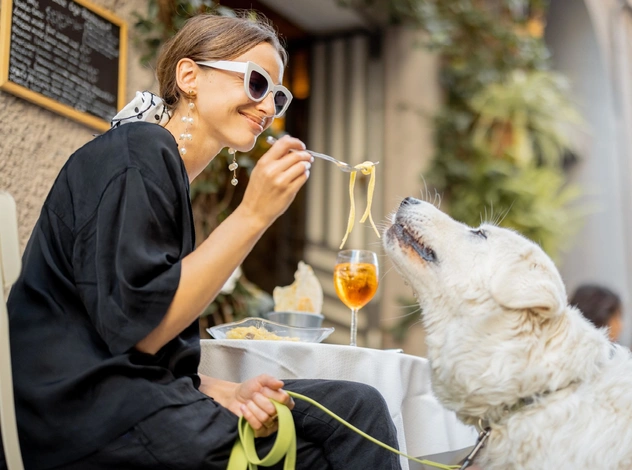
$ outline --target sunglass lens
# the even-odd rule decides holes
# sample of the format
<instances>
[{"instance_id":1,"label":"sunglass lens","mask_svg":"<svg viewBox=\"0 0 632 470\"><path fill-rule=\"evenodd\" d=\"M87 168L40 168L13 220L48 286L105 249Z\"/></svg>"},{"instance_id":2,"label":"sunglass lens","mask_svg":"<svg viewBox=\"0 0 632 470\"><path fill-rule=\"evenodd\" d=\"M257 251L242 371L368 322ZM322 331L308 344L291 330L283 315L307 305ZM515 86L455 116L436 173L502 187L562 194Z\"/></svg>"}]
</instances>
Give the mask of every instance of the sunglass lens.
<instances>
[{"instance_id":1,"label":"sunglass lens","mask_svg":"<svg viewBox=\"0 0 632 470\"><path fill-rule=\"evenodd\" d=\"M287 103L288 102L288 98L283 92L279 91L277 91L274 96L275 112L276 115L280 114L283 109Z\"/></svg>"},{"instance_id":2,"label":"sunglass lens","mask_svg":"<svg viewBox=\"0 0 632 470\"><path fill-rule=\"evenodd\" d=\"M258 100L264 97L268 90L268 82L265 77L258 72L253 70L251 73L249 83L249 90L252 97L256 100Z\"/></svg>"}]
</instances>

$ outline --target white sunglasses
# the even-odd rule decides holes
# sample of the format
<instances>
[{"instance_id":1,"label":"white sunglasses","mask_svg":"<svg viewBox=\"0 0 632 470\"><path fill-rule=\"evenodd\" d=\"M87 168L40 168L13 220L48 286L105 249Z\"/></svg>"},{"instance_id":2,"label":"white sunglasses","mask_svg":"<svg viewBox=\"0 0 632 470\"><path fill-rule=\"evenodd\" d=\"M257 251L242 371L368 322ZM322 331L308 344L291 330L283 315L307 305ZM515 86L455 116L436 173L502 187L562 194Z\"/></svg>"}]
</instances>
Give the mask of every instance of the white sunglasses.
<instances>
[{"instance_id":1,"label":"white sunglasses","mask_svg":"<svg viewBox=\"0 0 632 470\"><path fill-rule=\"evenodd\" d=\"M264 69L253 62L217 61L197 61L196 64L217 69L236 72L244 74L244 88L247 96L252 100L256 102L260 102L266 98L268 93L272 92L274 101L275 111L274 117L281 117L287 109L293 97L290 91L285 87L281 85L275 85L269 75Z\"/></svg>"}]
</instances>

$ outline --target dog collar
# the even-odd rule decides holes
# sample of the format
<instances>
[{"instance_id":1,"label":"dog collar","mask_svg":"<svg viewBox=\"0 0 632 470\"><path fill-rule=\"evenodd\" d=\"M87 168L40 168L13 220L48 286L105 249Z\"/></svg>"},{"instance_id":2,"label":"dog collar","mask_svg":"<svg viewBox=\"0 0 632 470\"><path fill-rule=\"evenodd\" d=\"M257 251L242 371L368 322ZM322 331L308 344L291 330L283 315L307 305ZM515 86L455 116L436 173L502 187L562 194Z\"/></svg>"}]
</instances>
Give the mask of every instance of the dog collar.
<instances>
[{"instance_id":1,"label":"dog collar","mask_svg":"<svg viewBox=\"0 0 632 470\"><path fill-rule=\"evenodd\" d=\"M555 390L549 390L526 397L520 398L517 402L510 406L506 406L503 414L503 418L510 414L514 413L542 399L557 393L568 389L580 383L579 379L571 382L565 386Z\"/></svg>"},{"instance_id":2,"label":"dog collar","mask_svg":"<svg viewBox=\"0 0 632 470\"><path fill-rule=\"evenodd\" d=\"M492 426L493 422L487 419L479 418L477 426L479 433L477 440L472 450L464 460L459 470L464 470L472 465L478 453L484 446L492 431ZM514 413L532 404L541 399L562 391L579 384L579 380L570 382L567 386L554 390L550 390L527 397L520 398L517 402L510 406L506 406L503 412L503 416L501 420L507 417L507 415Z\"/></svg>"}]
</instances>

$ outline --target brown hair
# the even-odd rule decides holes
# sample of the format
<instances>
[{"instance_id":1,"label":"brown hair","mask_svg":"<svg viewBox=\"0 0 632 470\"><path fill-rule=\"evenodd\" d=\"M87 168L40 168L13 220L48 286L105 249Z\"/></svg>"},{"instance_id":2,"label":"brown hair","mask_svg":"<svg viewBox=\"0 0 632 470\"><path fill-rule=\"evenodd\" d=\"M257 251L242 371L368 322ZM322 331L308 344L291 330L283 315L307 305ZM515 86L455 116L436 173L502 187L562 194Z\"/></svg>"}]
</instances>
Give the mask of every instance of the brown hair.
<instances>
[{"instance_id":1,"label":"brown hair","mask_svg":"<svg viewBox=\"0 0 632 470\"><path fill-rule=\"evenodd\" d=\"M569 302L572 305L578 308L588 320L590 320L596 327L601 328L607 326L611 318L620 312L621 306L621 301L619 297L616 293L605 287L593 284L585 284L578 287Z\"/></svg>"},{"instance_id":2,"label":"brown hair","mask_svg":"<svg viewBox=\"0 0 632 470\"><path fill-rule=\"evenodd\" d=\"M162 46L157 62L156 73L160 88L160 94L166 104L170 109L174 109L179 101L182 93L176 82L176 67L179 61L184 58L189 58L194 61L209 60L229 60L244 53L262 42L270 43L278 52L285 67L287 60L287 53L282 45L276 32L268 20L260 15L254 15L250 12L243 12L237 17L230 17L205 14L201 14L190 18L180 30Z\"/></svg>"}]
</instances>

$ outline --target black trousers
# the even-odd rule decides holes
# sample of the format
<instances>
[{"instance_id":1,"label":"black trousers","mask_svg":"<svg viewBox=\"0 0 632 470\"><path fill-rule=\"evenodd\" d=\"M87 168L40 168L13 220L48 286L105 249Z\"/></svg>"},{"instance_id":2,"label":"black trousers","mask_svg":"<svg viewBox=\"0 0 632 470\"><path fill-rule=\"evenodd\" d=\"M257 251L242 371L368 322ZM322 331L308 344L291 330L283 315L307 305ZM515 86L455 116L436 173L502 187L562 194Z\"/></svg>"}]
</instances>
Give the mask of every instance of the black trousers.
<instances>
[{"instance_id":1,"label":"black trousers","mask_svg":"<svg viewBox=\"0 0 632 470\"><path fill-rule=\"evenodd\" d=\"M189 405L166 408L150 416L97 452L72 464L57 468L61 470L102 470L106 469L129 470L225 470L234 443L237 437L237 417L209 398ZM399 457L361 437L309 403L296 399L293 414L297 435L297 469L332 470L400 470ZM363 431L392 447L398 448L396 432L384 399L378 391L370 386L354 382L315 380L286 380L284 388L310 397ZM275 435L257 440L257 449L262 457L272 447ZM282 462L270 468L282 470Z\"/></svg>"}]
</instances>

